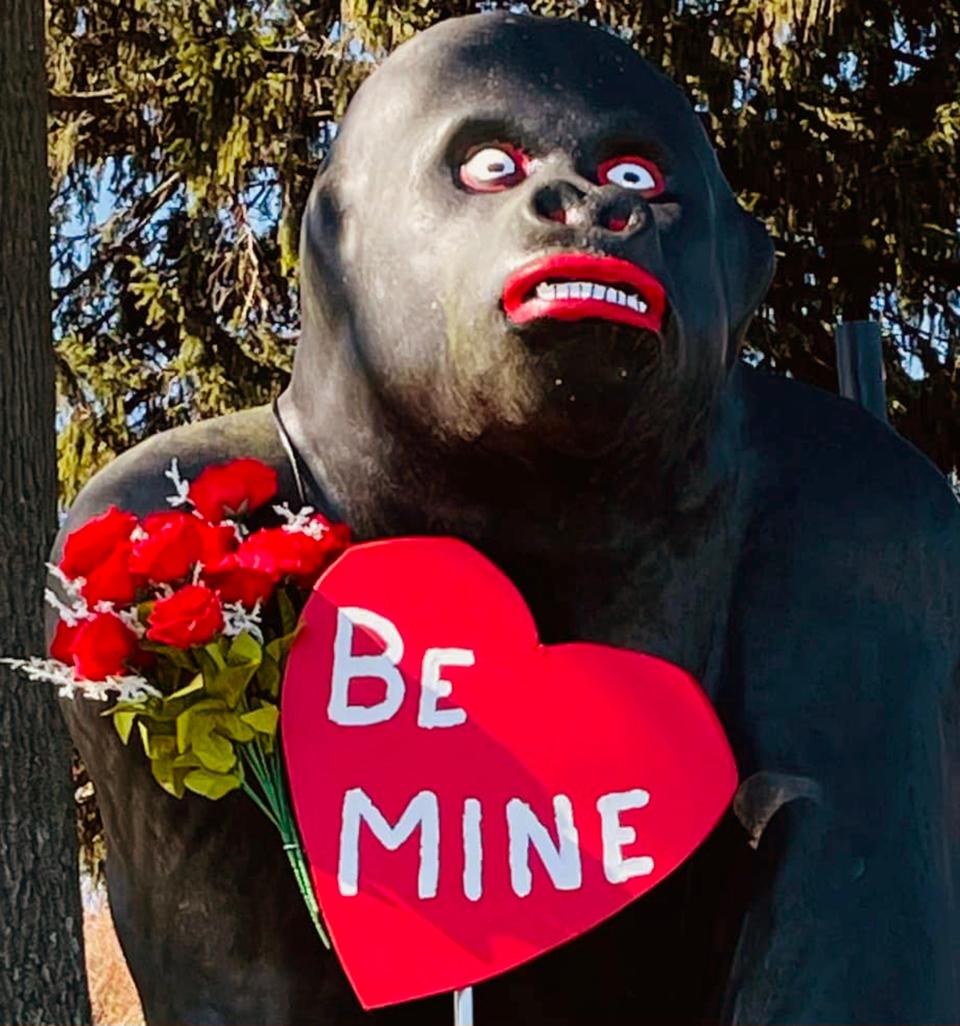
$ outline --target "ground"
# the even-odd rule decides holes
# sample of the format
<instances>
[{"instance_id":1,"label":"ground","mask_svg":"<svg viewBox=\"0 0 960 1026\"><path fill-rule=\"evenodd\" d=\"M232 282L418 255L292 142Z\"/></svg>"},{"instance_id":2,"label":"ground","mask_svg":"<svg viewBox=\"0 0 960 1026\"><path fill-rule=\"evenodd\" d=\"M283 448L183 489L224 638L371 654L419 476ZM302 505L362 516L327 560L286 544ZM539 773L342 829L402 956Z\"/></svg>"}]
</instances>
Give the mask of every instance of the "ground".
<instances>
[{"instance_id":1,"label":"ground","mask_svg":"<svg viewBox=\"0 0 960 1026\"><path fill-rule=\"evenodd\" d=\"M87 970L94 1026L143 1026L144 1020L138 996L119 945L113 925L105 888L89 885L85 880L84 891L84 933Z\"/></svg>"}]
</instances>

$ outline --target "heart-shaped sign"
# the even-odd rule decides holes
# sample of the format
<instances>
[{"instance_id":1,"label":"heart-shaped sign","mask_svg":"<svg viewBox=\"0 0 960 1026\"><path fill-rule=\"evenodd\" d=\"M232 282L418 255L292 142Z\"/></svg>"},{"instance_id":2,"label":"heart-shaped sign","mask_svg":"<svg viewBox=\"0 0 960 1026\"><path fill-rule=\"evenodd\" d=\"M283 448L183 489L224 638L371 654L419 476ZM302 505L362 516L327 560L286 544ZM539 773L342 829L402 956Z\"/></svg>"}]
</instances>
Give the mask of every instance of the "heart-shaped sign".
<instances>
[{"instance_id":1,"label":"heart-shaped sign","mask_svg":"<svg viewBox=\"0 0 960 1026\"><path fill-rule=\"evenodd\" d=\"M351 547L321 578L304 611L302 629L290 653L282 697L282 737L293 802L321 910L344 967L363 1006L371 1008L471 985L520 964L586 931L655 886L693 852L717 822L736 789L736 769L724 733L706 697L691 676L667 662L632 651L592 644L541 645L529 610L510 580L470 546L452 539L408 538Z\"/></svg>"}]
</instances>

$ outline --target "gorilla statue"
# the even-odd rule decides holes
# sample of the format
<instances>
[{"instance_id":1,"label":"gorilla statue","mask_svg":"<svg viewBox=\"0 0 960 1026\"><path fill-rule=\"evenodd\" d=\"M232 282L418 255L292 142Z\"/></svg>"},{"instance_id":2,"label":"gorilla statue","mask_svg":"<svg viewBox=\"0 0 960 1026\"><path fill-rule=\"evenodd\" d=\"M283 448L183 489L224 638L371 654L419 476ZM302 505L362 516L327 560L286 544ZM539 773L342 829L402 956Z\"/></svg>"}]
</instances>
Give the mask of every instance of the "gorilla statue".
<instances>
[{"instance_id":1,"label":"gorilla statue","mask_svg":"<svg viewBox=\"0 0 960 1026\"><path fill-rule=\"evenodd\" d=\"M464 538L503 568L524 594L546 642L591 641L646 651L683 666L701 681L727 730L744 783L730 812L697 854L653 892L577 940L477 988L477 1020L487 1024L956 1022L960 1017L954 872L959 844L956 673L960 651L960 510L940 473L896 434L849 401L748 367L737 350L773 274L773 248L764 227L738 205L696 116L679 90L615 36L582 24L499 12L445 21L404 44L359 88L309 198L302 229L302 331L291 382L276 404L169 431L138 446L97 475L74 506L67 531L114 503L141 514L163 508L171 457L189 477L211 462L253 455L278 469L284 499L308 503L351 525L358 539L436 533ZM363 1013L334 955L321 948L273 829L246 797L172 799L154 783L141 752L124 748L97 709L66 703L72 733L98 789L109 852L107 878L115 922L150 1024L448 1024L449 996Z\"/></svg>"}]
</instances>

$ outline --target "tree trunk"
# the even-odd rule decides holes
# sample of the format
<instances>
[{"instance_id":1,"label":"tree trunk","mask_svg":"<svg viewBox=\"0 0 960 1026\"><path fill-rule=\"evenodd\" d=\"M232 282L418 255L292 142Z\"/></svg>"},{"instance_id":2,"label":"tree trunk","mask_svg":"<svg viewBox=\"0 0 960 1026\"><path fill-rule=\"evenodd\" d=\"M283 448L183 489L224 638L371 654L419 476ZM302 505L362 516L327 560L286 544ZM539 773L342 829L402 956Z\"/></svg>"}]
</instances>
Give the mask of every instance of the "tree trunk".
<instances>
[{"instance_id":1,"label":"tree trunk","mask_svg":"<svg viewBox=\"0 0 960 1026\"><path fill-rule=\"evenodd\" d=\"M46 159L46 96L43 0L0 0L0 655L42 654L44 565L56 524L56 477L54 371L50 321L48 179ZM91 1021L84 972L75 818L70 779L70 747L52 686L16 679L9 669L0 665L0 1022L7 1024L71 1024Z\"/></svg>"}]
</instances>

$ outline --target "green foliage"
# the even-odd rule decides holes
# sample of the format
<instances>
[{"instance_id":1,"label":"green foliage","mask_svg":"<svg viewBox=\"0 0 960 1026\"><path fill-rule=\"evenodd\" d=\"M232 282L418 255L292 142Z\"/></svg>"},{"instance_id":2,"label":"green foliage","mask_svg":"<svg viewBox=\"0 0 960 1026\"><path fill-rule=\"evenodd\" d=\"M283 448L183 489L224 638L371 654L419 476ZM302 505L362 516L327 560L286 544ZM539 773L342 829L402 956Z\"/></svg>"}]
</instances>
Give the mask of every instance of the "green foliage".
<instances>
[{"instance_id":1,"label":"green foliage","mask_svg":"<svg viewBox=\"0 0 960 1026\"><path fill-rule=\"evenodd\" d=\"M139 439L171 425L266 401L285 381L296 333L296 230L312 177L348 97L379 59L414 30L474 8L461 0L350 0L342 4L280 0L51 0L49 35L56 325L61 403L60 461L67 502L93 470ZM753 356L773 369L834 389L833 325L837 319L881 315L886 328L888 386L896 425L948 470L960 463L960 393L957 389L960 189L957 164L960 123L960 3L909 0L535 0L536 12L600 22L629 40L693 95L733 186L775 235L780 266L768 303L750 332Z\"/></svg>"},{"instance_id":2,"label":"green foliage","mask_svg":"<svg viewBox=\"0 0 960 1026\"><path fill-rule=\"evenodd\" d=\"M267 646L276 654L287 651L294 637L290 633L263 644L245 631L231 640L223 637L205 646L183 650L158 643L147 646L157 659L150 676L164 687L164 696L116 703L105 715L110 715L122 742L129 743L135 726L156 782L178 799L188 790L215 800L244 785L243 745L256 744L260 758L272 755L279 719L278 706L267 698L276 698L278 675L275 656L265 673L262 664Z\"/></svg>"},{"instance_id":3,"label":"green foliage","mask_svg":"<svg viewBox=\"0 0 960 1026\"><path fill-rule=\"evenodd\" d=\"M277 604L267 623L279 622L279 633L262 640L245 631L231 638L222 635L209 644L183 649L159 643L140 643L156 660L147 673L162 695L117 702L102 714L111 717L123 744L130 744L135 728L155 781L171 795L181 800L188 791L214 801L240 789L274 825L319 938L327 948L331 946L321 919L288 794L277 737L279 724L278 689L282 664L294 640L299 611L291 596L282 588L276 592ZM97 848L103 852L98 821L82 820L81 840L88 864L97 865Z\"/></svg>"}]
</instances>

